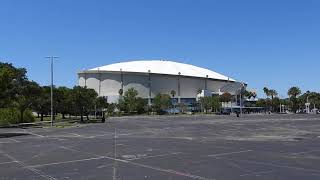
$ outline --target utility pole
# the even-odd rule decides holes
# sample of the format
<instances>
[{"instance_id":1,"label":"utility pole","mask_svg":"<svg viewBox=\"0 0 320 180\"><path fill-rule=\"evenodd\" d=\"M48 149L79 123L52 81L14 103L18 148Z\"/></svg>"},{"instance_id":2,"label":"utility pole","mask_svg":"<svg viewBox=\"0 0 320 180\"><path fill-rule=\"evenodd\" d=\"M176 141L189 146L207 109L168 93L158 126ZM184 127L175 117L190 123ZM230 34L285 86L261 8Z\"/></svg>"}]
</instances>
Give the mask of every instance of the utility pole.
<instances>
[{"instance_id":1,"label":"utility pole","mask_svg":"<svg viewBox=\"0 0 320 180\"><path fill-rule=\"evenodd\" d=\"M52 56L48 56L50 57L46 57L44 58L50 59L51 63L51 126L53 126L53 119L54 115L53 106L53 61L58 58L60 57Z\"/></svg>"}]
</instances>

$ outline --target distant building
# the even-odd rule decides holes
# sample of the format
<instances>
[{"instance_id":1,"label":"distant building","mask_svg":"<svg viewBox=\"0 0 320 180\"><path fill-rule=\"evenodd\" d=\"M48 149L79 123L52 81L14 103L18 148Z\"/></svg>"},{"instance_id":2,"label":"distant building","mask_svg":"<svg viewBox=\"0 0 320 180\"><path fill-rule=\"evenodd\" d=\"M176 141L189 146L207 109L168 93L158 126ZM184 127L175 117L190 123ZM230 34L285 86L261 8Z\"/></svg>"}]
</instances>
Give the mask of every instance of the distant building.
<instances>
[{"instance_id":1,"label":"distant building","mask_svg":"<svg viewBox=\"0 0 320 180\"><path fill-rule=\"evenodd\" d=\"M133 88L137 90L140 97L147 99L150 105L153 99L158 93L169 94L173 90L176 92L175 97L178 103L191 103L195 101L198 96L210 96L216 94L221 94L224 92L228 92L233 95L235 95L243 85L239 82L231 78L213 71L195 66L193 65L163 60L143 60L139 61L134 61L117 63L82 71L78 73L79 81L79 85L94 89L101 96L107 96L109 102L117 102L119 95L119 90L122 89L124 93L128 88Z\"/></svg>"}]
</instances>

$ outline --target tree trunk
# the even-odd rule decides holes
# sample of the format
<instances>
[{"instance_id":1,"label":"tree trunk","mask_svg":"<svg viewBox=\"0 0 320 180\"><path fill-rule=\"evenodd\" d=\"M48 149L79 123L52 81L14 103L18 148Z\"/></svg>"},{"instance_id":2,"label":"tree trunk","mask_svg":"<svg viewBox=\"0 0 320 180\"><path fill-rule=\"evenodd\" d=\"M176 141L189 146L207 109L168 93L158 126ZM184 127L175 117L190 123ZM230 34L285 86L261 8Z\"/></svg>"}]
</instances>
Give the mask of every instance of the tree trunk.
<instances>
[{"instance_id":1,"label":"tree trunk","mask_svg":"<svg viewBox=\"0 0 320 180\"><path fill-rule=\"evenodd\" d=\"M83 116L82 112L80 116L81 118L81 122L83 123L84 122L83 120Z\"/></svg>"},{"instance_id":2,"label":"tree trunk","mask_svg":"<svg viewBox=\"0 0 320 180\"><path fill-rule=\"evenodd\" d=\"M89 121L89 117L87 113L86 115L87 121Z\"/></svg>"},{"instance_id":3,"label":"tree trunk","mask_svg":"<svg viewBox=\"0 0 320 180\"><path fill-rule=\"evenodd\" d=\"M65 119L65 115L66 114L62 113L62 119Z\"/></svg>"},{"instance_id":4,"label":"tree trunk","mask_svg":"<svg viewBox=\"0 0 320 180\"><path fill-rule=\"evenodd\" d=\"M41 119L39 120L43 121L43 113L41 113Z\"/></svg>"}]
</instances>

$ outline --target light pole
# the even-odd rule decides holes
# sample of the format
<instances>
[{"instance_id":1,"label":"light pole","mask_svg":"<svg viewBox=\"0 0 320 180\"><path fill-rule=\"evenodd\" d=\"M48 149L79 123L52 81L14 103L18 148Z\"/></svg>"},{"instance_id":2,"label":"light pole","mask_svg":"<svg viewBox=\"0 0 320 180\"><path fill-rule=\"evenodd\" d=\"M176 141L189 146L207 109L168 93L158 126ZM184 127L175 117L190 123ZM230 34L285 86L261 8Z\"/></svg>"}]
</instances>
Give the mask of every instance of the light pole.
<instances>
[{"instance_id":1,"label":"light pole","mask_svg":"<svg viewBox=\"0 0 320 180\"><path fill-rule=\"evenodd\" d=\"M60 57L53 56L49 56L44 58L50 59L51 63L51 126L53 126L53 118L54 114L53 109L53 61L58 58Z\"/></svg>"}]
</instances>

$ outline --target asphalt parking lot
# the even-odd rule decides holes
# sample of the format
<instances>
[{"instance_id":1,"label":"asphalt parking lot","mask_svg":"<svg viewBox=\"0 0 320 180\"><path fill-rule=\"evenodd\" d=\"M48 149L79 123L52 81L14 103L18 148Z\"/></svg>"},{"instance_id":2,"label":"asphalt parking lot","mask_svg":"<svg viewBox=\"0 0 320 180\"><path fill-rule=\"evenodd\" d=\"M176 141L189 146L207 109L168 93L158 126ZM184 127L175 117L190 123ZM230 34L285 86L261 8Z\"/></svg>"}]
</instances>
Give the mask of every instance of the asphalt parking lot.
<instances>
[{"instance_id":1,"label":"asphalt parking lot","mask_svg":"<svg viewBox=\"0 0 320 180\"><path fill-rule=\"evenodd\" d=\"M0 129L0 180L51 179L74 179L78 180L97 179L112 180L115 173L118 180L142 180L146 179L159 180L211 179L224 180L297 180L305 179L312 180L320 180L320 115L247 115L241 118L229 116L192 115L194 116L183 116L125 117L108 119L106 124L87 124L76 127L62 128L32 128L22 129L16 128Z\"/></svg>"}]
</instances>

